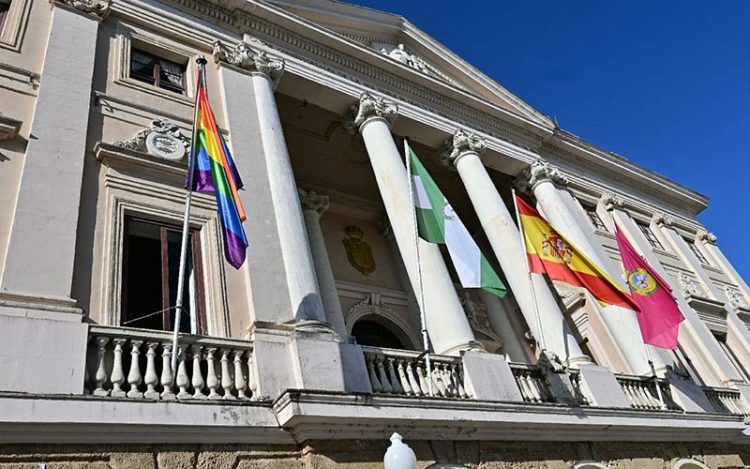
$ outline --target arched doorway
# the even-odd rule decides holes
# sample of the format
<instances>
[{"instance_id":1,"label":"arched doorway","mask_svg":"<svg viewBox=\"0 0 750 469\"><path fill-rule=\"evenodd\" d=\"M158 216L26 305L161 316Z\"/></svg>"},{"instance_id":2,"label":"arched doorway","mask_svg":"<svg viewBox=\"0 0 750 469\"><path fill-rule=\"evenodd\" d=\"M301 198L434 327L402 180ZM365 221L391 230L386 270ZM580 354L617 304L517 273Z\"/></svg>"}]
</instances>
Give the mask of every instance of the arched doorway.
<instances>
[{"instance_id":1,"label":"arched doorway","mask_svg":"<svg viewBox=\"0 0 750 469\"><path fill-rule=\"evenodd\" d=\"M400 338L391 329L380 323L367 319L363 319L356 322L352 328L351 334L356 340L358 344L363 345L388 348L401 349L407 348Z\"/></svg>"}]
</instances>

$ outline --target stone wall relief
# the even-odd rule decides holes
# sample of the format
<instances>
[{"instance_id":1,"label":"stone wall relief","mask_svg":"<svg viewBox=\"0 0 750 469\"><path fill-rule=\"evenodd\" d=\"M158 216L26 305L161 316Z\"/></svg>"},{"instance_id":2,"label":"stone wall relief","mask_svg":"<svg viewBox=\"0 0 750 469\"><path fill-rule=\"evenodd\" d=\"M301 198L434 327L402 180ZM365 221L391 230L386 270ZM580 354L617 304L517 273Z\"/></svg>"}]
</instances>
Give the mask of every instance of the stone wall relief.
<instances>
[{"instance_id":1,"label":"stone wall relief","mask_svg":"<svg viewBox=\"0 0 750 469\"><path fill-rule=\"evenodd\" d=\"M347 256L349 263L364 276L372 274L376 268L376 264L371 246L368 242L364 240L364 231L359 227L354 225L350 225L345 227L346 236L342 240Z\"/></svg>"},{"instance_id":2,"label":"stone wall relief","mask_svg":"<svg viewBox=\"0 0 750 469\"><path fill-rule=\"evenodd\" d=\"M473 299L470 292L457 286L457 292L465 313L469 321L471 327L476 337L485 347L490 353L502 353L503 343L498 334L496 334L491 325L486 305L479 301Z\"/></svg>"},{"instance_id":3,"label":"stone wall relief","mask_svg":"<svg viewBox=\"0 0 750 469\"><path fill-rule=\"evenodd\" d=\"M181 161L185 156L190 146L190 141L188 137L183 134L179 126L173 122L167 119L153 119L149 128L141 130L130 139L114 143L114 146L148 154L157 158L169 161Z\"/></svg>"}]
</instances>

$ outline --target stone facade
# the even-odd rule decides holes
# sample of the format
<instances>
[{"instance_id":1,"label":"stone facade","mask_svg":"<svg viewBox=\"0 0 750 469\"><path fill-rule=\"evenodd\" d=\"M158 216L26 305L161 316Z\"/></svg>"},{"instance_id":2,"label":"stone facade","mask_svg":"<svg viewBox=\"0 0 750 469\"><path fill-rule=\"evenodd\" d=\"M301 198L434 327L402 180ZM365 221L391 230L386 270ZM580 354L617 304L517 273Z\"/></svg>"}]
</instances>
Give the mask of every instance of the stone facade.
<instances>
[{"instance_id":1,"label":"stone facade","mask_svg":"<svg viewBox=\"0 0 750 469\"><path fill-rule=\"evenodd\" d=\"M0 36L0 332L0 445L0 467L286 468L381 467L390 434L397 431L416 453L420 467L664 467L743 467L750 464L745 449L750 408L750 288L722 252L715 236L695 218L708 204L706 197L570 134L403 19L384 13L326 0L220 2L212 0L74 0L56 1L12 0ZM617 283L623 274L614 235L615 222L639 252L671 286L683 316L679 351L646 350L640 340L634 311L602 306L587 292L527 271L511 193L514 188ZM248 260L239 270L224 261L221 220L212 194L193 193L189 218L188 307L176 348L172 341L173 307L197 76L202 71L218 127L232 153L245 186L238 196L247 212ZM510 292L505 298L462 286L441 247L414 238L411 184L402 158L407 140Z\"/></svg>"}]
</instances>

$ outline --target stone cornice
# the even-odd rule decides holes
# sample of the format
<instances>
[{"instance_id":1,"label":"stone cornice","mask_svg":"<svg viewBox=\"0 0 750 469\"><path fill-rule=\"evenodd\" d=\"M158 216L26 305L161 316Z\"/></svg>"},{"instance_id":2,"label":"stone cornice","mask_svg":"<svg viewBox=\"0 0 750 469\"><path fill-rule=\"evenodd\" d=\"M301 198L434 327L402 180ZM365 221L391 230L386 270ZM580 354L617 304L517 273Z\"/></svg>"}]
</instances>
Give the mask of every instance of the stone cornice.
<instances>
[{"instance_id":1,"label":"stone cornice","mask_svg":"<svg viewBox=\"0 0 750 469\"><path fill-rule=\"evenodd\" d=\"M84 13L91 15L101 21L109 15L111 4L111 0L52 0L52 3L71 7Z\"/></svg>"},{"instance_id":2,"label":"stone cornice","mask_svg":"<svg viewBox=\"0 0 750 469\"><path fill-rule=\"evenodd\" d=\"M704 229L699 229L696 233L696 240L710 244L716 244L717 240L717 236L715 234Z\"/></svg>"},{"instance_id":3,"label":"stone cornice","mask_svg":"<svg viewBox=\"0 0 750 469\"><path fill-rule=\"evenodd\" d=\"M213 49L213 56L216 63L224 62L251 72L261 73L271 79L274 84L277 84L284 71L285 64L283 59L279 59L269 56L265 50L258 47L268 47L261 42L253 38L246 38L232 48L219 41L214 42Z\"/></svg>"},{"instance_id":4,"label":"stone cornice","mask_svg":"<svg viewBox=\"0 0 750 469\"><path fill-rule=\"evenodd\" d=\"M619 196L613 193L607 192L602 195L600 199L601 202L607 211L622 210L625 206L625 201Z\"/></svg>"}]
</instances>

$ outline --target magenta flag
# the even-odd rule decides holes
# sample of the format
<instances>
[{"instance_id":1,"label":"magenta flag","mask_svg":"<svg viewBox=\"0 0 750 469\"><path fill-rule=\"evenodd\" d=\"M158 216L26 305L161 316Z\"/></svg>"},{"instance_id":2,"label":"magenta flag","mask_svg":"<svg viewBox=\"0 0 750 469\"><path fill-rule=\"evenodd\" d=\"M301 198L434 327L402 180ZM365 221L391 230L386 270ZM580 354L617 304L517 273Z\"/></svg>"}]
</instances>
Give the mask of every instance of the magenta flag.
<instances>
[{"instance_id":1,"label":"magenta flag","mask_svg":"<svg viewBox=\"0 0 750 469\"><path fill-rule=\"evenodd\" d=\"M633 298L640 308L637 316L644 343L666 349L677 349L679 325L684 319L666 281L654 271L652 267L638 254L616 225L615 233L630 290Z\"/></svg>"}]
</instances>

